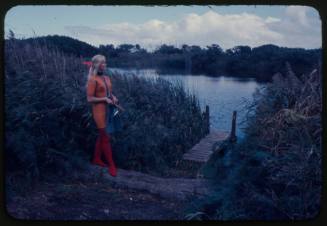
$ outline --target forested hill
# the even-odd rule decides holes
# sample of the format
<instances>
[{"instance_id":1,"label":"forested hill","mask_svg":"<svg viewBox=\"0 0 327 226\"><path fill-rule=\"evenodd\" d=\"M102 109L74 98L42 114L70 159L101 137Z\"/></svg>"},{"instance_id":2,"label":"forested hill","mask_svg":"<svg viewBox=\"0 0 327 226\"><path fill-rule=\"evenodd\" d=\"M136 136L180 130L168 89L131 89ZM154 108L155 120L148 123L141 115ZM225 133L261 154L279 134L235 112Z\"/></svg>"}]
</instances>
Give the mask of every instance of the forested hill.
<instances>
[{"instance_id":1,"label":"forested hill","mask_svg":"<svg viewBox=\"0 0 327 226\"><path fill-rule=\"evenodd\" d=\"M42 46L45 45L49 47L50 48L54 48L59 50L66 54L72 55L80 57L91 57L96 54L98 54L98 48L80 40L65 36L53 35L47 35L49 36L45 36L33 38L29 38L21 40L21 41L26 43L32 42L36 42Z\"/></svg>"},{"instance_id":2,"label":"forested hill","mask_svg":"<svg viewBox=\"0 0 327 226\"><path fill-rule=\"evenodd\" d=\"M264 81L270 81L273 75L278 72L285 73L285 63L289 62L293 69L296 75L300 76L311 71L321 60L321 48L317 49L289 48L268 44L252 48L248 46L236 46L232 48L224 50L217 44L210 45L205 48L195 45L184 45L180 48L170 45L163 44L154 51L150 53L139 45L125 44L115 46L111 44L96 47L84 42L69 37L54 35L20 40L23 42L33 42L37 41L40 45L57 48L65 53L89 59L94 55L99 53L105 55L108 59L108 67L137 68L156 68L160 74L170 73L205 74L211 76L217 76L222 75L242 77L254 77L259 80Z\"/></svg>"}]
</instances>

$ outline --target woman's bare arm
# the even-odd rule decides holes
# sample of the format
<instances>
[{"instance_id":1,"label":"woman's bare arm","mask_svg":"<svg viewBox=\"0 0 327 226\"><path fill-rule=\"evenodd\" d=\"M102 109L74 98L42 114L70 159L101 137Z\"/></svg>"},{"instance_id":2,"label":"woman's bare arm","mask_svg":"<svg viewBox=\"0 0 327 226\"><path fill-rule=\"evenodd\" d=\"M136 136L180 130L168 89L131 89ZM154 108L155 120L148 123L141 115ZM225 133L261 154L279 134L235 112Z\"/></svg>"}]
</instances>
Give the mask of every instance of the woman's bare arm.
<instances>
[{"instance_id":1,"label":"woman's bare arm","mask_svg":"<svg viewBox=\"0 0 327 226\"><path fill-rule=\"evenodd\" d=\"M104 102L108 104L113 104L113 102L110 98L106 97L101 97L87 96L87 100L89 103L93 103Z\"/></svg>"},{"instance_id":2,"label":"woman's bare arm","mask_svg":"<svg viewBox=\"0 0 327 226\"><path fill-rule=\"evenodd\" d=\"M107 97L99 97L91 96L87 96L87 101L90 103L106 102L107 102Z\"/></svg>"}]
</instances>

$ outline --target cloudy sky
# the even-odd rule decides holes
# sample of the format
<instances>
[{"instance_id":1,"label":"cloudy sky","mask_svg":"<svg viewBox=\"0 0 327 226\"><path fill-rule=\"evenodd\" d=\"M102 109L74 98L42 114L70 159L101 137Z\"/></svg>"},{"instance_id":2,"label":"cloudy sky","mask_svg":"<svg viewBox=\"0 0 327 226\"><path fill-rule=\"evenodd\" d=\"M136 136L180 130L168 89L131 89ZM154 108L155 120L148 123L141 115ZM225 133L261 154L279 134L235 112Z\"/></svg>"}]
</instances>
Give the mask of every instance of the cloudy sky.
<instances>
[{"instance_id":1,"label":"cloudy sky","mask_svg":"<svg viewBox=\"0 0 327 226\"><path fill-rule=\"evenodd\" d=\"M134 6L17 6L10 9L5 16L5 37L8 33L9 29L13 30L17 37L27 37L59 34L72 37L86 42L96 46L100 44L111 44L118 45L124 43L139 44L151 51L161 44L171 44L177 46L184 44L205 46L218 43L224 50L239 45L247 45L254 47L266 44L274 44L287 47L318 48L322 46L321 22L318 11L313 8L305 6L212 6L172 6L164 7L156 6L152 7Z\"/></svg>"}]
</instances>

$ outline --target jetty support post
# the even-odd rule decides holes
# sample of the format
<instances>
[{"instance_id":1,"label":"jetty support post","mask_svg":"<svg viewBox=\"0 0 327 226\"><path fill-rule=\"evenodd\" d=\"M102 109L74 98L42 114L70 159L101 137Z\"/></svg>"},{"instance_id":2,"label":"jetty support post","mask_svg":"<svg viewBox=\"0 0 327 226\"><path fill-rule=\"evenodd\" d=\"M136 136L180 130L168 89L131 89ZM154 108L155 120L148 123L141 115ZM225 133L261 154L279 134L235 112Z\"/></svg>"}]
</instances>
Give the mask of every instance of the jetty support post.
<instances>
[{"instance_id":1,"label":"jetty support post","mask_svg":"<svg viewBox=\"0 0 327 226\"><path fill-rule=\"evenodd\" d=\"M236 118L237 112L235 111L233 111L232 121L232 125L231 132L229 137L229 141L233 143L237 141L236 130Z\"/></svg>"},{"instance_id":2,"label":"jetty support post","mask_svg":"<svg viewBox=\"0 0 327 226\"><path fill-rule=\"evenodd\" d=\"M210 106L206 105L205 113L206 125L206 134L209 134L210 132L210 127L209 112L209 107Z\"/></svg>"}]
</instances>

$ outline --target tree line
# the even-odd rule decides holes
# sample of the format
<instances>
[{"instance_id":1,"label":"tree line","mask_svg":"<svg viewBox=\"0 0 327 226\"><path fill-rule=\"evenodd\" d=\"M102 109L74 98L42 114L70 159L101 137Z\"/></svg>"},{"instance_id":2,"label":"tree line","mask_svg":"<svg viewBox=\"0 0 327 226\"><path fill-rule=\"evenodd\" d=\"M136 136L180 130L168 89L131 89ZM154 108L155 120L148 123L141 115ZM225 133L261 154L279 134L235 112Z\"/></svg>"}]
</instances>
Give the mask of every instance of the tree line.
<instances>
[{"instance_id":1,"label":"tree line","mask_svg":"<svg viewBox=\"0 0 327 226\"><path fill-rule=\"evenodd\" d=\"M248 46L244 45L237 46L224 50L217 44L213 44L209 45L204 48L197 45L187 45L185 44L180 47L165 44L158 46L155 50L151 52L142 47L138 44L123 44L116 46L112 44L102 45L96 47L84 42L69 37L56 35L38 37L19 40L23 43L39 41L38 42L50 48L55 48L68 55L72 55L86 59L90 59L94 54L103 54L108 58L108 67L133 68L155 68L159 74L177 73L180 74L203 74L216 77L216 76L253 77L260 81L271 81L272 77L275 73L286 73L285 68L285 63L288 62L292 67L296 75L300 76L303 74L308 73L321 62L321 48L315 49L292 48L280 47L276 45L268 44L252 48Z\"/></svg>"}]
</instances>

